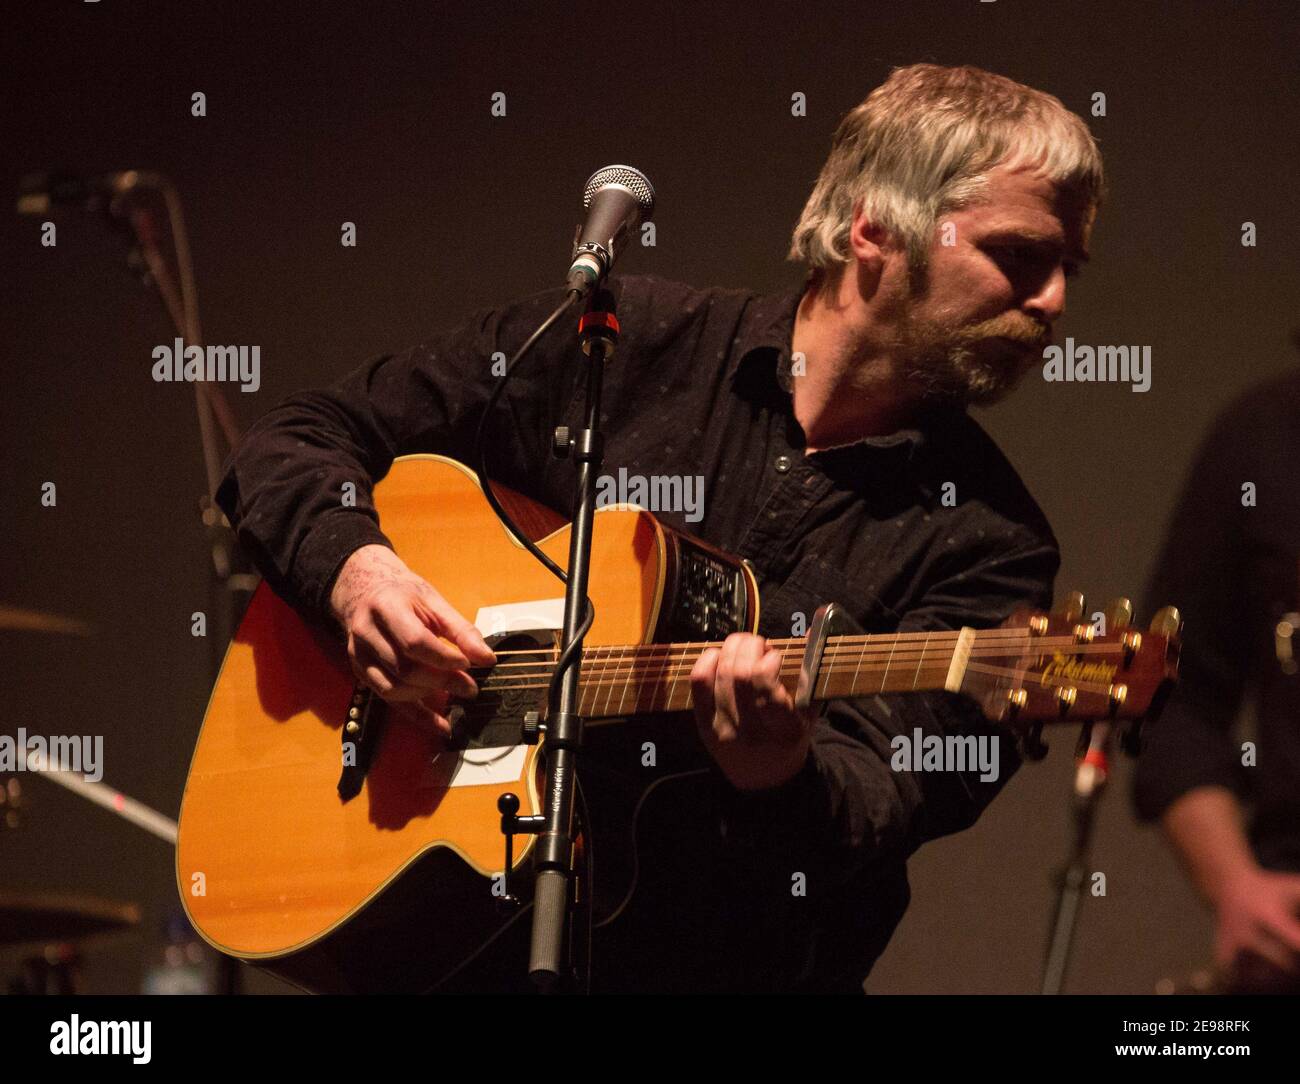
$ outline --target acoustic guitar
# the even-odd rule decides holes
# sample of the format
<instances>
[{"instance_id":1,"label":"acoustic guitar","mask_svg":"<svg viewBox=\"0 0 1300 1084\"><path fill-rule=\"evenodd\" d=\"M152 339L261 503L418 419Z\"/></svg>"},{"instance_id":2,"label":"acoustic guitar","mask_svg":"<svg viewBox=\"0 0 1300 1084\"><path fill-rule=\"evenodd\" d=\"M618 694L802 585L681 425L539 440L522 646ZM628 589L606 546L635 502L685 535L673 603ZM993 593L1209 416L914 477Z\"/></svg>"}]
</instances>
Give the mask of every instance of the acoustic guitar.
<instances>
[{"instance_id":1,"label":"acoustic guitar","mask_svg":"<svg viewBox=\"0 0 1300 1084\"><path fill-rule=\"evenodd\" d=\"M451 459L410 455L396 460L373 494L385 532L407 564L480 628L498 656L494 668L473 671L481 693L456 707L455 737L447 742L387 711L383 701L355 685L342 643L308 624L265 583L256 590L228 651L210 699L189 771L179 822L176 878L194 928L214 947L315 991L424 990L461 967L529 906L531 834L516 835L508 867L499 799L517 795L520 817L541 814L538 780L545 740L546 696L561 620L563 586L508 533L490 509L475 473ZM782 680L801 703L941 689L971 697L989 718L1029 743L1054 720L1139 720L1153 710L1177 673L1179 621L1175 610L1163 609L1146 632L1130 628L1122 607L1102 634L1078 614L1018 613L1000 628L862 635L833 604L817 611L805 636L767 641L783 654ZM747 563L659 522L650 512L627 505L597 509L589 590L596 614L582 653L580 712L590 724L691 709L689 673L700 653L733 632L757 630L760 604L757 580ZM494 485L521 529L561 566L567 562L569 528L558 514Z\"/></svg>"}]
</instances>

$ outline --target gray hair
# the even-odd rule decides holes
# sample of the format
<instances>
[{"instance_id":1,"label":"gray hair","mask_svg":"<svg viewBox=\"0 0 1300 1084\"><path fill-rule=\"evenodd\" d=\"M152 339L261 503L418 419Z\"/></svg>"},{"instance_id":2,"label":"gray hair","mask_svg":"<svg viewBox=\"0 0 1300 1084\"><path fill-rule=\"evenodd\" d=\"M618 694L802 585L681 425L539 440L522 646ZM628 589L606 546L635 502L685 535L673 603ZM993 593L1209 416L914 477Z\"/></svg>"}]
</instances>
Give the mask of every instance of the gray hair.
<instances>
[{"instance_id":1,"label":"gray hair","mask_svg":"<svg viewBox=\"0 0 1300 1084\"><path fill-rule=\"evenodd\" d=\"M987 183L986 172L998 165L1033 167L1061 188L1082 197L1089 205L1099 205L1105 193L1101 155L1085 123L1053 96L972 66L952 67L920 64L894 69L885 81L839 122L828 157L794 231L787 259L806 264L811 281L834 275L853 258L847 242L857 205L905 248L912 272L924 271L934 230L942 214L978 201Z\"/></svg>"}]
</instances>

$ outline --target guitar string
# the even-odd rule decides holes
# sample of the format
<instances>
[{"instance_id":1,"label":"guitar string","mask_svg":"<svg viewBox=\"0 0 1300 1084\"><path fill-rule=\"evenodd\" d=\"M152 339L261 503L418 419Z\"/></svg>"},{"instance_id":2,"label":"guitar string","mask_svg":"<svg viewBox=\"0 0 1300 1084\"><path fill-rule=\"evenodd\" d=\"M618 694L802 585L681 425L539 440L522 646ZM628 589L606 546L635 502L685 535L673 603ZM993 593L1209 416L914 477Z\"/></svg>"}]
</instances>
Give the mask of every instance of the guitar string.
<instances>
[{"instance_id":1,"label":"guitar string","mask_svg":"<svg viewBox=\"0 0 1300 1084\"><path fill-rule=\"evenodd\" d=\"M720 648L720 643L700 642L665 645L616 645L621 654L596 657L595 652L612 652L617 647L602 645L584 649L583 666L636 665L642 661L657 662L675 658L683 660L700 655L693 648ZM1048 648L1068 648L1070 654L1093 654L1127 650L1121 642L1079 642L1070 637L1047 637L1030 639L1020 636L1011 640L1013 644L1035 647L1034 653L1041 654ZM885 642L862 651L832 640L827 645L823 654L828 657L848 655L854 658L868 658L884 654L887 647L900 660L917 657L906 653L915 649L909 646L901 655L897 653L897 646ZM498 663L492 667L492 672L544 665L535 658L541 654L550 660L558 656L553 649L538 649L518 653L534 656L531 661ZM998 648L998 654L1006 650L1001 641L991 641L977 636L971 651L987 654L989 648ZM801 656L806 647L805 640L790 641L791 647L776 648L786 655L793 651ZM950 654L944 647L922 648L924 654ZM781 642L768 640L768 647Z\"/></svg>"},{"instance_id":2,"label":"guitar string","mask_svg":"<svg viewBox=\"0 0 1300 1084\"><path fill-rule=\"evenodd\" d=\"M838 634L828 637L827 644L846 645L879 641L882 645L911 640L931 641L937 643L956 640L962 635L962 631L936 630L934 632ZM649 652L691 647L721 647L723 641L689 641L663 644L598 645L602 651L620 648L624 650ZM1006 638L1019 639L1035 636L1027 627L976 629L975 636L981 640ZM773 638L765 638L769 646L793 647L806 644L807 637ZM541 649L552 653L554 648L523 648L495 652L499 656L535 654ZM1051 636L1036 636L1036 642L1075 642L1073 635L1056 634Z\"/></svg>"},{"instance_id":3,"label":"guitar string","mask_svg":"<svg viewBox=\"0 0 1300 1084\"><path fill-rule=\"evenodd\" d=\"M963 630L935 630L931 632L834 634L827 638L829 643L863 643L874 640L886 641L925 640L942 641L950 639L955 640L963 634ZM1004 637L1022 638L1027 635L1035 636L1027 626L981 628L973 631L981 639ZM719 645L719 640L668 644L645 644L601 645L602 648L621 646L631 650L658 650L678 646L698 646ZM767 637L767 644L789 646L806 643L806 636L794 637ZM1051 636L1036 636L1040 640L1073 640L1073 634L1065 635L1058 633ZM509 649L498 653L505 655L534 653L537 649ZM1122 631L1143 632L1138 627L1125 627ZM1153 631L1151 635L1164 635Z\"/></svg>"},{"instance_id":4,"label":"guitar string","mask_svg":"<svg viewBox=\"0 0 1300 1084\"><path fill-rule=\"evenodd\" d=\"M617 683L619 679L660 679L689 673L698 657L683 653L678 656L647 660L649 665L630 657L583 661L584 683L602 684ZM547 660L530 663L503 664L520 669L497 678L490 675L480 683L480 688L501 689L535 687L531 684L521 685L516 682L549 676L551 668ZM887 669L905 670L915 665L948 666L952 654L939 648L919 653L893 653ZM869 653L828 649L822 657L833 665L841 661L846 664L864 661L863 672L867 674L880 670ZM1072 644L1069 655L1115 654L1123 650L1122 646L1109 644ZM1008 651L993 648L971 650L969 658L1007 657ZM783 673L793 662L797 670L802 663L802 650L797 653L782 652ZM1033 646L1052 647L1042 641L1030 641ZM1025 654L1045 654L1040 649ZM877 659L884 652L876 652Z\"/></svg>"},{"instance_id":5,"label":"guitar string","mask_svg":"<svg viewBox=\"0 0 1300 1084\"><path fill-rule=\"evenodd\" d=\"M647 663L693 663L699 657L699 653L683 651L659 657L638 655L631 653L615 656L583 658L583 671L616 669L625 666L635 670ZM1047 643L1040 641L1019 642L1038 649L1021 653L1045 654L1047 649L1068 648L1068 654L1116 654L1126 650L1122 644L1108 643L1099 644ZM553 652L547 652L545 660L498 664L491 669L493 674L503 670L513 670L505 678L517 676L520 670L530 670L535 673L549 672L549 661L555 657ZM861 659L866 660L885 656L884 649L865 651L841 648L831 645L823 653L823 658ZM902 662L930 656L951 658L952 653L944 648L922 649L921 654L913 654L911 649L902 653L891 651L892 657ZM1008 654L1008 648L997 645L986 645L978 643L971 651L970 657L983 657ZM803 647L795 651L782 650L783 659L795 655L802 659ZM602 647L587 649L592 652L608 650Z\"/></svg>"},{"instance_id":6,"label":"guitar string","mask_svg":"<svg viewBox=\"0 0 1300 1084\"><path fill-rule=\"evenodd\" d=\"M977 630L974 641L981 644L1015 642L1027 642L1049 646L1123 646L1120 640L1086 641L1068 635L1033 636L1024 631L1002 633L998 630ZM584 650L618 651L626 655L648 656L694 649L722 648L722 640L641 645L594 645ZM826 642L827 650L883 650L888 647L897 648L904 637L887 634L877 634L869 637L830 637ZM807 638L773 639L765 640L767 647L788 650L803 650L807 643ZM557 654L553 647L535 648L495 652L498 657L521 655ZM938 633L928 639L937 646L955 643L959 634ZM907 642L905 649L918 645ZM926 640L923 634L915 639ZM498 665L517 665L509 662Z\"/></svg>"},{"instance_id":7,"label":"guitar string","mask_svg":"<svg viewBox=\"0 0 1300 1084\"><path fill-rule=\"evenodd\" d=\"M1052 687L1072 686L1082 691L1093 691L1099 693L1108 693L1112 685L1076 680L1064 675L1058 682L1053 675ZM1005 676L1022 677L1031 672L1024 668L997 667L982 663L972 663L967 666L977 672ZM482 686L483 693L540 689L548 687L547 681L534 684L518 684L506 686ZM581 687L597 689L631 684L623 681L584 681ZM833 665L820 673L817 680L825 683L823 679L849 672L847 666L839 670ZM798 678L800 670L783 668L778 674L779 678ZM944 662L927 666L937 674L946 672L947 666ZM875 667L862 672L868 675L874 673L887 673L886 668ZM661 683L654 686L647 682L641 681L636 683L640 688L653 687L662 688ZM925 664L917 667L917 672L928 668Z\"/></svg>"},{"instance_id":8,"label":"guitar string","mask_svg":"<svg viewBox=\"0 0 1300 1084\"><path fill-rule=\"evenodd\" d=\"M663 687L653 689L650 697L646 698L643 686L638 692L629 711L615 714L637 714L645 711L672 710L669 706L670 701L666 701L662 706L657 706L656 697ZM1053 679L1044 683L1044 687L1054 689L1072 687L1088 695L1108 696L1112 687L1083 682ZM1014 680L1023 678L1024 672L1003 668L978 665L973 668L982 674L1006 677ZM859 695L869 695L868 691L858 693L855 689L848 692L837 692L830 696L822 695L814 698L820 700L841 698ZM649 706L643 709L640 704L644 698L649 700ZM545 689L546 685L537 685L538 690ZM878 692L889 692L883 689Z\"/></svg>"},{"instance_id":9,"label":"guitar string","mask_svg":"<svg viewBox=\"0 0 1300 1084\"><path fill-rule=\"evenodd\" d=\"M600 687L616 687L620 685L659 683L670 679L678 682L694 668L683 665L653 669L627 670L597 670L586 672L582 679L583 686ZM857 667L854 659L832 660L819 671L819 679L826 674L841 674L847 671L851 662L862 675L885 674L892 670L902 673L923 669L947 670L951 662L946 658L932 659L923 658L905 660L907 665L897 665ZM500 692L539 687L533 678L548 678L549 670L534 674L518 675L508 680L482 682L479 689ZM801 661L784 660L778 672L784 676L797 676L802 670ZM973 659L1006 658L1001 653L989 653L972 657ZM1032 672L1033 667L1023 667L1024 672Z\"/></svg>"},{"instance_id":10,"label":"guitar string","mask_svg":"<svg viewBox=\"0 0 1300 1084\"><path fill-rule=\"evenodd\" d=\"M907 639L937 639L947 637L956 638L962 634L962 630L936 630L932 632L918 631L914 632L876 633L869 632L832 634L829 639L847 641L863 641L876 638ZM1027 625L999 626L974 630L980 635L1008 634L1022 636L1031 631ZM768 637L770 643L796 644L805 641L806 636ZM665 645L659 644L630 644L625 646L651 648ZM1142 631L1134 626L1126 627L1125 631ZM523 649L509 649L517 653Z\"/></svg>"}]
</instances>

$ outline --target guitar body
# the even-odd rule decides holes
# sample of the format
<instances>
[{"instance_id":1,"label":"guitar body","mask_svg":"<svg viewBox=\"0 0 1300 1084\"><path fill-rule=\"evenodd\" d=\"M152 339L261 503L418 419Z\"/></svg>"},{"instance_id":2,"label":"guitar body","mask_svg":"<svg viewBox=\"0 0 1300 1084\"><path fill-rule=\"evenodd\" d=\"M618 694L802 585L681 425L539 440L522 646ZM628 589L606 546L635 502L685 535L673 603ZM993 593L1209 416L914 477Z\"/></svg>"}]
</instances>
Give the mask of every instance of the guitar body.
<instances>
[{"instance_id":1,"label":"guitar body","mask_svg":"<svg viewBox=\"0 0 1300 1084\"><path fill-rule=\"evenodd\" d=\"M505 869L505 848L496 800L507 791L520 797L520 815L542 813L537 784L541 744L525 744L498 718L492 748L440 751L433 736L395 717L370 721L365 766L350 797L340 792L340 776L348 757L347 726L356 690L342 645L308 625L264 583L257 590L223 661L192 760L180 814L177 865L179 891L195 929L214 947L317 991L416 991L430 989L507 924L530 913L493 898L493 877ZM757 626L757 587L747 566L665 526L644 510L619 505L596 511L589 593L596 611L586 648L708 637ZM402 559L472 622L486 607L506 623L523 620L545 599L553 613L564 586L502 528L470 470L441 456L399 458L374 493L382 527ZM561 568L567 565L570 529L557 514L496 488L521 527ZM737 606L725 615L699 603L699 567L726 568ZM516 835L509 890L526 901L532 892L525 867L535 837Z\"/></svg>"}]
</instances>

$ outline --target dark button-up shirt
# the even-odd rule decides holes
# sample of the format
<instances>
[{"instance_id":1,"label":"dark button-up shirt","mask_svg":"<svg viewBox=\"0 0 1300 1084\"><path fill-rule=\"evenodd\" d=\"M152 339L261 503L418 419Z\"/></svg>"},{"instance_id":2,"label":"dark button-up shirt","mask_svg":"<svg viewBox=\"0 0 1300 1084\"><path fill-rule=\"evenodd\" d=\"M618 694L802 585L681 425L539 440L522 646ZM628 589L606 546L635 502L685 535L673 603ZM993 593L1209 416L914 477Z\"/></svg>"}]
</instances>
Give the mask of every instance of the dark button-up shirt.
<instances>
[{"instance_id":1,"label":"dark button-up shirt","mask_svg":"<svg viewBox=\"0 0 1300 1084\"><path fill-rule=\"evenodd\" d=\"M1265 867L1300 871L1300 675L1286 670L1278 659L1275 629L1281 617L1300 611L1300 486L1295 477L1300 458L1300 372L1291 372L1247 393L1219 417L1201 447L1171 521L1148 594L1148 607L1177 604L1185 619L1179 683L1161 717L1149 727L1135 778L1138 813L1148 819L1159 816L1178 798L1197 787L1220 786L1231 789L1251 805L1250 835L1258 858ZM1233 733L1232 726L1248 694L1254 702L1253 755ZM1300 640L1292 646L1300 663Z\"/></svg>"},{"instance_id":2,"label":"dark button-up shirt","mask_svg":"<svg viewBox=\"0 0 1300 1084\"><path fill-rule=\"evenodd\" d=\"M1019 604L1049 606L1060 554L1047 521L995 444L964 410L938 407L914 418L915 428L808 455L791 406L791 340L800 291L764 297L739 289L699 289L649 276L611 279L623 332L604 389L605 475L702 477L702 506L658 511L663 522L752 561L761 589L761 634L790 637L821 603L839 601L868 632L943 630L997 625ZM1019 763L1008 740L1000 743L1000 778L981 783L978 771L914 773L890 770L890 738L896 734L997 734L970 701L950 693L931 693L835 703L825 712L804 770L783 787L755 794L736 793L708 762L689 724L654 731L662 740L653 766L645 766L639 726L597 728L589 734L582 777L596 831L596 891L622 881L601 874L630 863L628 845L599 846L603 795L612 799L657 782L638 819L637 892L617 920L597 930L596 989L858 989L909 902L904 862L921 842L970 826ZM471 463L475 427L494 383L492 360L512 354L562 299L555 290L487 311L407 352L373 360L328 389L294 395L258 420L232 459L218 499L271 586L306 613L326 621L329 591L340 565L359 545L386 542L369 491L397 455L434 451ZM561 320L544 335L513 377L492 425L492 477L560 511L571 507L574 466L549 454L554 426L581 427L583 372L572 320ZM355 507L339 502L346 482L356 485Z\"/></svg>"}]
</instances>

